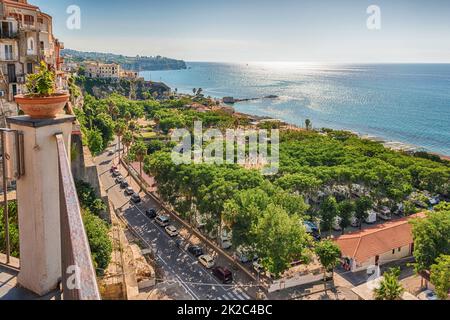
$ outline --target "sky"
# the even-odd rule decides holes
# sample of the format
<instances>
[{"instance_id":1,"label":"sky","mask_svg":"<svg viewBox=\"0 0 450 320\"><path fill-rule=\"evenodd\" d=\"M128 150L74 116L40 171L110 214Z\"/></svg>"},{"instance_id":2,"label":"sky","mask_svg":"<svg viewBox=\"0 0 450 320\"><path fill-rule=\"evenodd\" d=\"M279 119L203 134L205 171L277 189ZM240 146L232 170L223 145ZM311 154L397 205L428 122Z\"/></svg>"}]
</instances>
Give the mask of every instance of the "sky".
<instances>
[{"instance_id":1,"label":"sky","mask_svg":"<svg viewBox=\"0 0 450 320\"><path fill-rule=\"evenodd\" d=\"M191 61L243 62L262 61L333 62L375 63L380 62L425 62L429 63L450 62L450 1L446 0L210 0L135 0L129 1L103 0L28 0L54 17L54 33L68 48L86 51L108 52L129 55L159 55ZM70 30L66 24L69 14L65 11L71 5L77 5L81 10L81 29ZM370 30L367 26L368 17L367 8L376 4L381 10L379 30Z\"/></svg>"}]
</instances>

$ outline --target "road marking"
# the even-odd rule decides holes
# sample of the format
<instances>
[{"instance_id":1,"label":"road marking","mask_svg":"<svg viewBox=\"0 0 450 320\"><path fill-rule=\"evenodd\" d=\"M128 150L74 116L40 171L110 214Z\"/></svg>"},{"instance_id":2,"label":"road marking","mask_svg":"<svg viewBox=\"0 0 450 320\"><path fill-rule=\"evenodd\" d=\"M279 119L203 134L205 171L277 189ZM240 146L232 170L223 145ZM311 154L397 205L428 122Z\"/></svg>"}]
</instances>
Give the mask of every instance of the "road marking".
<instances>
[{"instance_id":1,"label":"road marking","mask_svg":"<svg viewBox=\"0 0 450 320\"><path fill-rule=\"evenodd\" d=\"M245 291L238 289L238 292L247 300L251 300L251 297L245 293Z\"/></svg>"}]
</instances>

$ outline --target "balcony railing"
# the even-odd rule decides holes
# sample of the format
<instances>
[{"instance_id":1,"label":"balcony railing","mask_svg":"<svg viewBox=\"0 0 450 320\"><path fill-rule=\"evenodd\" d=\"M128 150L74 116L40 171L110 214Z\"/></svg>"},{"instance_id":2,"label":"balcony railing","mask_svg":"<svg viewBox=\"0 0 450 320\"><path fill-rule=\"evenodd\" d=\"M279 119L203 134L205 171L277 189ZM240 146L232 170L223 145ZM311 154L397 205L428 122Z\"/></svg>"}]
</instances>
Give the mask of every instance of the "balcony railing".
<instances>
[{"instance_id":1,"label":"balcony railing","mask_svg":"<svg viewBox=\"0 0 450 320\"><path fill-rule=\"evenodd\" d=\"M17 32L12 32L0 31L0 39L18 39L19 35Z\"/></svg>"},{"instance_id":2,"label":"balcony railing","mask_svg":"<svg viewBox=\"0 0 450 320\"><path fill-rule=\"evenodd\" d=\"M57 134L56 136L59 166L60 190L61 230L62 273L62 283L64 300L100 300L100 296L99 292L87 237L83 224L79 202L64 141L63 134ZM74 271L77 276L77 281L75 287L70 279Z\"/></svg>"}]
</instances>

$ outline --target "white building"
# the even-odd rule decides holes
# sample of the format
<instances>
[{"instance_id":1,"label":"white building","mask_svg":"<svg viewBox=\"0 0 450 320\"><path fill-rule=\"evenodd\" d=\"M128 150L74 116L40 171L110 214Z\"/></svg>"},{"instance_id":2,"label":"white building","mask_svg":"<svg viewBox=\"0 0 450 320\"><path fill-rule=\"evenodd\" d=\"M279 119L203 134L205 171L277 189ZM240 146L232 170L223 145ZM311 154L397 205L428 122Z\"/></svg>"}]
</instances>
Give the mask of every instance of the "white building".
<instances>
[{"instance_id":1,"label":"white building","mask_svg":"<svg viewBox=\"0 0 450 320\"><path fill-rule=\"evenodd\" d=\"M414 244L410 220L414 218L424 218L426 214L422 213L416 215L379 225L357 232L346 234L335 239L336 244L340 247L343 258L349 262L349 268L352 272L356 272L365 270L372 266L378 266L412 256L414 248Z\"/></svg>"},{"instance_id":2,"label":"white building","mask_svg":"<svg viewBox=\"0 0 450 320\"><path fill-rule=\"evenodd\" d=\"M120 78L121 74L121 69L120 65L114 63L110 64L108 64L97 62L89 62L85 64L86 70L86 76L90 78L112 78L116 79Z\"/></svg>"}]
</instances>

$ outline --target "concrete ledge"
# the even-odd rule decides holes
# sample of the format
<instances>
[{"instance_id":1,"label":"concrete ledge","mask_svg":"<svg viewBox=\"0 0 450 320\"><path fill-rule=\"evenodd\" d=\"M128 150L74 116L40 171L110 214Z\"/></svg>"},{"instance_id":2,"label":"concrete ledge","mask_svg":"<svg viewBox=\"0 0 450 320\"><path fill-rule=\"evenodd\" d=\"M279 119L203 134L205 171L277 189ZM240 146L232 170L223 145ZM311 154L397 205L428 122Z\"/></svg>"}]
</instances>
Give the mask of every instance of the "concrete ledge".
<instances>
[{"instance_id":1,"label":"concrete ledge","mask_svg":"<svg viewBox=\"0 0 450 320\"><path fill-rule=\"evenodd\" d=\"M56 118L50 119L34 119L28 116L22 116L8 117L6 120L8 124L14 124L31 127L35 128L46 127L44 126L55 125L75 121L76 117L71 115L61 115Z\"/></svg>"}]
</instances>

